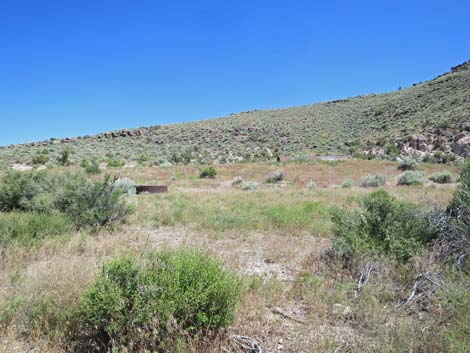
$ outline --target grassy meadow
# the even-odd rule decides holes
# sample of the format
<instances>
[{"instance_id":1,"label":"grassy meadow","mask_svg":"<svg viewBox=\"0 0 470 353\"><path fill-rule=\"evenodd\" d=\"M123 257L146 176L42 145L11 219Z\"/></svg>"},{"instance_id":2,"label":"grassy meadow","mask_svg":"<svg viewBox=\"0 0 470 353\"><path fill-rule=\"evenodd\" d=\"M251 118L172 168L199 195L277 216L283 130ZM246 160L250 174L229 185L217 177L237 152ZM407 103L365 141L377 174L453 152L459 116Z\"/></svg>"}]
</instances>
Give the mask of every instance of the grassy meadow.
<instances>
[{"instance_id":1,"label":"grassy meadow","mask_svg":"<svg viewBox=\"0 0 470 353\"><path fill-rule=\"evenodd\" d=\"M105 283L109 260L128 255L140 264L144 283L156 275L163 284L167 279L144 258L154 251L193 251L215 260L214 264L202 264L196 275L229 284L230 291L218 286L212 293L224 293L228 298L221 307L234 307L234 317L212 322L212 317L199 316L182 331L169 329L169 323L181 310L177 307L159 330L163 345L149 349L138 345L146 339L141 331L126 326L124 336L130 339L108 350L114 352L243 352L233 339L234 334L255 339L266 352L465 352L470 344L468 273L448 269L439 263L432 249L418 244L419 251L403 261L385 256L349 255L347 266L333 250L337 232L332 216L337 209L348 206L352 215L359 207L357 202L380 188L394 197L394 202L415 205L420 209L446 208L459 186L456 166L420 163L415 169L424 176L421 185L396 185L402 172L397 163L377 160L348 160L326 162L246 163L217 165L215 178L200 178L200 167L190 165L159 167L110 168L87 178L100 183L106 175L130 178L138 184L169 185L169 192L164 194L125 196L132 211L122 224L92 228L77 226L78 222L90 222L91 216L77 219L75 209L52 200L40 200L40 206L60 205L45 213L38 212L36 204L22 210L0 212L0 353L23 352L84 352L99 348L86 348L80 329L84 319L83 299L89 298L87 309L94 310L93 301L101 295L108 295L106 303L114 301L112 285ZM410 295L416 277L423 272L447 276L446 286L439 286L423 307L402 304ZM379 187L361 187L361 176L380 175L385 176L385 184ZM429 179L432 175L448 170L453 176L449 183L436 183ZM363 267L373 266L370 277L359 291L357 284ZM236 280L214 271L206 274L202 268L219 265ZM137 291L132 295L135 312L145 306ZM77 172L78 167L53 167L48 173ZM283 171L283 179L273 183L265 182L277 171ZM183 266L185 260L178 257L167 259L174 267ZM196 294L184 305L206 302ZM212 330L210 335L203 330L195 332L196 322ZM232 294L239 290L238 304L232 304ZM159 306L152 312L164 313L173 303L167 307ZM224 329L213 329L215 323L224 322ZM200 266L196 256L190 266ZM180 289L171 287L176 298ZM98 291L99 285L105 286L104 294Z\"/></svg>"}]
</instances>

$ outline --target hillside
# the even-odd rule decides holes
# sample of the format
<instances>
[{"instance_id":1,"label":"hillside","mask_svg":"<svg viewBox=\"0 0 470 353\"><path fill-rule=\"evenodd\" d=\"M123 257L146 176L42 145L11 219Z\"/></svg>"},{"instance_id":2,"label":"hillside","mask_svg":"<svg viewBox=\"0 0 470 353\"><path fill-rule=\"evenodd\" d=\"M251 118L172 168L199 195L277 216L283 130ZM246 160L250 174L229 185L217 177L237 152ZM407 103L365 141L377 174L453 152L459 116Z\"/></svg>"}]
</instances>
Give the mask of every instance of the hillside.
<instances>
[{"instance_id":1,"label":"hillside","mask_svg":"<svg viewBox=\"0 0 470 353\"><path fill-rule=\"evenodd\" d=\"M97 135L63 139L57 139L27 144L0 147L0 159L3 166L15 163L32 164L34 155L41 154L48 156L41 161L54 161L66 147L70 147L72 162L78 163L84 158L96 157L101 160L138 161L152 164L171 163L219 163L256 160L270 160L279 157L293 157L336 154L358 156L386 155L392 157L402 154L410 154L419 159L433 159L440 162L469 155L470 144L470 61L452 68L449 72L423 83L416 84L409 88L385 94L375 94L328 102L284 109L251 111L234 114L227 117L188 123L114 131Z\"/></svg>"}]
</instances>

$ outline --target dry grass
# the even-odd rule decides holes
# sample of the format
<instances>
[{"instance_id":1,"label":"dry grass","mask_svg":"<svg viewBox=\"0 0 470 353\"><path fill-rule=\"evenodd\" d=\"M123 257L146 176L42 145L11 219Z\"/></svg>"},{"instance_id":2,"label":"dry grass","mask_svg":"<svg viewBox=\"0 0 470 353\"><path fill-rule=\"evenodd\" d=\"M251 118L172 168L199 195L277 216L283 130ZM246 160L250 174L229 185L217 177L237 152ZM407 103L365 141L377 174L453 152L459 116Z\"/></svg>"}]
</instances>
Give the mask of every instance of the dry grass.
<instances>
[{"instance_id":1,"label":"dry grass","mask_svg":"<svg viewBox=\"0 0 470 353\"><path fill-rule=\"evenodd\" d=\"M36 352L63 352L64 333L58 325L65 308L71 310L77 306L78 300L85 287L92 282L106 259L128 252L139 254L150 249L191 247L199 249L224 261L226 267L238 273L243 279L242 302L235 321L228 333L256 337L267 351L300 352L332 352L345 340L351 352L408 352L407 345L415 352L438 352L436 343L427 330L426 322L408 315L398 315L390 305L391 287L398 273L404 276L402 268L382 273L384 284L368 288L358 301L351 298L356 277L329 265L323 256L331 242L328 208L371 191L363 188L343 189L337 186L346 178L358 179L364 174L383 173L390 181L385 188L402 199L427 205L444 205L451 196L456 184L416 187L399 187L392 181L399 173L396 163L373 161L345 161L337 163L244 164L219 166L216 180L201 180L196 177L199 170L192 167L122 169L113 173L128 176L140 182L170 184L170 192L165 195L136 196L130 200L137 209L127 224L112 234L105 232L97 235L75 234L70 238L60 238L48 240L33 248L14 247L0 253L0 303L15 297L21 298L22 304L9 327L0 333L0 353L27 351L34 348ZM245 180L262 182L274 171L279 169L285 172L289 182L284 186L263 185L259 191L245 192L231 186L230 181L237 175ZM178 349L194 352L218 352L231 346L224 335L211 342L199 341ZM443 167L433 165L422 165L420 169L429 175ZM320 188L308 191L305 184L314 179ZM303 214L300 205L313 203L317 206ZM176 217L174 208L186 204L182 213ZM235 215L229 223L222 222L220 216ZM415 272L424 266L417 260ZM277 210L273 217L268 210Z\"/></svg>"}]
</instances>

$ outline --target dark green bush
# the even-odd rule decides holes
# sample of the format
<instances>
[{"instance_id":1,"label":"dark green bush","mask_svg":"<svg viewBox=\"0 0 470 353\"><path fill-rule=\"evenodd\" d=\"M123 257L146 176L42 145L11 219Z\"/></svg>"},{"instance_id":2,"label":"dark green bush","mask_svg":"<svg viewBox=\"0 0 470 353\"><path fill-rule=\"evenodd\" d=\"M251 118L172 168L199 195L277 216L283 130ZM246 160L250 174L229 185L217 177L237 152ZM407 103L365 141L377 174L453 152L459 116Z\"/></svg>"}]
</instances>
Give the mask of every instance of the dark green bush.
<instances>
[{"instance_id":1,"label":"dark green bush","mask_svg":"<svg viewBox=\"0 0 470 353\"><path fill-rule=\"evenodd\" d=\"M390 157L394 158L400 155L400 151L399 147L394 144L396 143L390 142L392 143L388 143L385 147L385 154Z\"/></svg>"},{"instance_id":2,"label":"dark green bush","mask_svg":"<svg viewBox=\"0 0 470 353\"><path fill-rule=\"evenodd\" d=\"M217 172L215 168L211 166L204 168L200 171L200 178L215 178Z\"/></svg>"},{"instance_id":3,"label":"dark green bush","mask_svg":"<svg viewBox=\"0 0 470 353\"><path fill-rule=\"evenodd\" d=\"M119 160L113 159L111 160L109 160L107 164L108 167L113 167L117 168L122 167L126 164L124 162Z\"/></svg>"},{"instance_id":4,"label":"dark green bush","mask_svg":"<svg viewBox=\"0 0 470 353\"><path fill-rule=\"evenodd\" d=\"M382 189L368 195L359 203L359 209L333 209L332 214L333 227L335 238L335 247L346 256L367 254L379 256L384 255L403 261L413 256L434 238L436 234L435 230L431 227L425 213L418 206L398 201Z\"/></svg>"},{"instance_id":5,"label":"dark green bush","mask_svg":"<svg viewBox=\"0 0 470 353\"><path fill-rule=\"evenodd\" d=\"M73 223L66 216L59 214L45 214L25 212L13 212L0 215L0 246L6 246L11 244L28 245L33 245L38 241L50 237L64 235L70 233L73 228Z\"/></svg>"},{"instance_id":6,"label":"dark green bush","mask_svg":"<svg viewBox=\"0 0 470 353\"><path fill-rule=\"evenodd\" d=\"M90 182L83 174L75 173L52 174L45 171L35 172L28 172L8 171L0 185L0 210L4 211L21 210L52 214L59 212L68 216L78 228L89 227L95 230L100 227L109 225L124 220L131 211L123 197L123 189L113 187L113 183L108 177L103 181Z\"/></svg>"},{"instance_id":7,"label":"dark green bush","mask_svg":"<svg viewBox=\"0 0 470 353\"><path fill-rule=\"evenodd\" d=\"M459 209L466 209L470 211L470 159L467 159L464 164L460 166L459 171L459 180L460 184L457 190L454 194L453 198L449 205L448 210L451 212L455 212Z\"/></svg>"},{"instance_id":8,"label":"dark green bush","mask_svg":"<svg viewBox=\"0 0 470 353\"><path fill-rule=\"evenodd\" d=\"M85 169L89 167L91 163L90 162L88 159L85 158L81 160L80 165L81 167Z\"/></svg>"},{"instance_id":9,"label":"dark green bush","mask_svg":"<svg viewBox=\"0 0 470 353\"><path fill-rule=\"evenodd\" d=\"M457 257L466 256L470 253L470 160L467 160L460 168L459 174L460 176L460 184L446 210L445 224L442 228L442 217L439 222L441 226L442 238L442 243L446 243L449 244L448 248L452 250L448 252L449 257L453 256Z\"/></svg>"},{"instance_id":10,"label":"dark green bush","mask_svg":"<svg viewBox=\"0 0 470 353\"><path fill-rule=\"evenodd\" d=\"M128 256L115 259L104 266L102 273L91 287L87 289L81 300L79 311L80 332L88 336L90 341L104 350L111 348L128 347L131 343L134 351L166 351L165 347L184 335L192 336L210 333L226 327L232 322L239 299L240 284L236 277L223 269L221 263L200 253L192 251L167 252L151 253L142 258Z\"/></svg>"},{"instance_id":11,"label":"dark green bush","mask_svg":"<svg viewBox=\"0 0 470 353\"><path fill-rule=\"evenodd\" d=\"M441 172L437 172L431 175L430 180L436 183L441 183L441 184L445 183L449 183L452 182L452 177L453 179L452 173L451 173L448 171L443 171Z\"/></svg>"},{"instance_id":12,"label":"dark green bush","mask_svg":"<svg viewBox=\"0 0 470 353\"><path fill-rule=\"evenodd\" d=\"M399 176L399 178L397 182L397 185L418 186L422 185L424 181L424 175L420 172L412 171L408 170Z\"/></svg>"},{"instance_id":13,"label":"dark green bush","mask_svg":"<svg viewBox=\"0 0 470 353\"><path fill-rule=\"evenodd\" d=\"M23 172L8 170L7 171L0 185L0 211L23 210L33 210L36 208L32 205L35 203L34 199L41 193L45 192L44 187L46 183L46 179L47 173L43 171L39 172L27 171L29 172Z\"/></svg>"}]
</instances>

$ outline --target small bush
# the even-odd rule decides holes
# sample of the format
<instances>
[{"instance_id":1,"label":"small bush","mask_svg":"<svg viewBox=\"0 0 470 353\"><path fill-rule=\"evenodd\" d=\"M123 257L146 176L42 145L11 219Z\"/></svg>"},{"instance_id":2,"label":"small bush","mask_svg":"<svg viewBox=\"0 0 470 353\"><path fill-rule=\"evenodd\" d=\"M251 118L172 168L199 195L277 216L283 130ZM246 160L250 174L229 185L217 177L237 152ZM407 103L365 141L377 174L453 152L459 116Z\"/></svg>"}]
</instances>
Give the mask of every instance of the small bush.
<instances>
[{"instance_id":1,"label":"small bush","mask_svg":"<svg viewBox=\"0 0 470 353\"><path fill-rule=\"evenodd\" d=\"M44 154L38 154L34 156L33 156L32 160L32 164L37 165L42 165L46 164L49 160L50 159L48 155Z\"/></svg>"},{"instance_id":2,"label":"small bush","mask_svg":"<svg viewBox=\"0 0 470 353\"><path fill-rule=\"evenodd\" d=\"M99 163L97 160L92 160L85 168L85 172L88 174L99 174L102 172L100 168Z\"/></svg>"},{"instance_id":3,"label":"small bush","mask_svg":"<svg viewBox=\"0 0 470 353\"><path fill-rule=\"evenodd\" d=\"M114 160L109 160L107 164L108 167L112 167L117 168L122 167L126 164L122 161L113 159Z\"/></svg>"},{"instance_id":4,"label":"small bush","mask_svg":"<svg viewBox=\"0 0 470 353\"><path fill-rule=\"evenodd\" d=\"M410 170L415 170L417 165L417 162L412 158L407 156L403 159L399 161L399 164L398 169L401 170L405 171Z\"/></svg>"},{"instance_id":5,"label":"small bush","mask_svg":"<svg viewBox=\"0 0 470 353\"><path fill-rule=\"evenodd\" d=\"M35 213L13 212L0 215L0 246L4 247L13 244L26 245L32 245L41 240L50 237L64 235L70 233L73 228L73 224L66 216L59 214L43 214Z\"/></svg>"},{"instance_id":6,"label":"small bush","mask_svg":"<svg viewBox=\"0 0 470 353\"><path fill-rule=\"evenodd\" d=\"M285 173L282 171L275 171L272 175L272 176L267 179L266 182L269 183L277 183L283 181L285 177Z\"/></svg>"},{"instance_id":7,"label":"small bush","mask_svg":"<svg viewBox=\"0 0 470 353\"><path fill-rule=\"evenodd\" d=\"M413 256L435 237L436 232L429 222L424 212L414 205L400 202L383 190L379 190L371 193L361 200L359 209L334 209L332 213L333 229L335 237L335 247L346 256L356 255L386 255L403 261Z\"/></svg>"},{"instance_id":8,"label":"small bush","mask_svg":"<svg viewBox=\"0 0 470 353\"><path fill-rule=\"evenodd\" d=\"M236 177L235 177L232 181L231 185L235 187L236 186L238 186L242 184L243 183L243 179L239 176L238 176Z\"/></svg>"},{"instance_id":9,"label":"small bush","mask_svg":"<svg viewBox=\"0 0 470 353\"><path fill-rule=\"evenodd\" d=\"M440 172L437 172L431 175L430 180L436 183L442 183L440 184L448 183L452 182L453 176L451 175L453 174L448 171L444 171Z\"/></svg>"},{"instance_id":10,"label":"small bush","mask_svg":"<svg viewBox=\"0 0 470 353\"><path fill-rule=\"evenodd\" d=\"M232 322L239 299L240 284L234 275L224 270L218 261L194 251L167 252L152 253L143 258L128 256L116 259L105 265L102 273L91 287L84 294L81 300L79 311L79 320L82 333L88 336L91 342L105 350L127 346L131 342L135 351L162 351L184 335L190 336L207 334L226 327Z\"/></svg>"},{"instance_id":11,"label":"small bush","mask_svg":"<svg viewBox=\"0 0 470 353\"><path fill-rule=\"evenodd\" d=\"M385 185L385 176L381 174L378 174L374 175L370 175L364 176L360 178L360 186L363 187L379 187Z\"/></svg>"},{"instance_id":12,"label":"small bush","mask_svg":"<svg viewBox=\"0 0 470 353\"><path fill-rule=\"evenodd\" d=\"M421 172L411 171L407 171L402 174L399 177L398 182L397 180L397 185L418 186L422 185L424 181L424 176Z\"/></svg>"},{"instance_id":13,"label":"small bush","mask_svg":"<svg viewBox=\"0 0 470 353\"><path fill-rule=\"evenodd\" d=\"M342 182L341 187L344 188L352 188L356 186L355 180L347 178L349 179L346 179Z\"/></svg>"},{"instance_id":14,"label":"small bush","mask_svg":"<svg viewBox=\"0 0 470 353\"><path fill-rule=\"evenodd\" d=\"M63 166L67 166L70 165L70 157L73 152L73 150L69 147L61 151L61 152L57 160L59 164Z\"/></svg>"},{"instance_id":15,"label":"small bush","mask_svg":"<svg viewBox=\"0 0 470 353\"><path fill-rule=\"evenodd\" d=\"M247 191L253 191L259 188L259 183L255 182L246 182L242 183L242 190Z\"/></svg>"},{"instance_id":16,"label":"small bush","mask_svg":"<svg viewBox=\"0 0 470 353\"><path fill-rule=\"evenodd\" d=\"M313 190L317 188L317 185L315 181L312 180L308 183L307 187L311 190Z\"/></svg>"},{"instance_id":17,"label":"small bush","mask_svg":"<svg viewBox=\"0 0 470 353\"><path fill-rule=\"evenodd\" d=\"M89 167L91 163L90 162L88 159L85 158L81 160L80 165L81 167L85 169Z\"/></svg>"},{"instance_id":18,"label":"small bush","mask_svg":"<svg viewBox=\"0 0 470 353\"><path fill-rule=\"evenodd\" d=\"M434 162L442 164L448 164L454 161L455 161L456 157L453 153L449 153L440 151L438 151L434 154L433 158Z\"/></svg>"},{"instance_id":19,"label":"small bush","mask_svg":"<svg viewBox=\"0 0 470 353\"><path fill-rule=\"evenodd\" d=\"M17 312L23 303L23 299L19 296L15 296L4 301L0 301L0 329L4 328L4 327L8 326L17 313Z\"/></svg>"},{"instance_id":20,"label":"small bush","mask_svg":"<svg viewBox=\"0 0 470 353\"><path fill-rule=\"evenodd\" d=\"M437 222L442 233L440 241L443 245L444 252L443 257L448 258L460 259L459 261L465 260L469 263L468 255L470 252L470 238L469 234L470 224L470 160L467 160L460 168L459 174L460 180L460 184L458 188L455 192L452 199L447 207L444 217L438 217ZM445 222L441 222L444 218Z\"/></svg>"},{"instance_id":21,"label":"small bush","mask_svg":"<svg viewBox=\"0 0 470 353\"><path fill-rule=\"evenodd\" d=\"M119 178L114 181L112 185L114 190L117 190L129 196L137 194L136 193L136 183L132 179L126 178Z\"/></svg>"},{"instance_id":22,"label":"small bush","mask_svg":"<svg viewBox=\"0 0 470 353\"><path fill-rule=\"evenodd\" d=\"M215 177L217 174L217 172L215 168L211 166L204 168L200 171L200 173L199 177L202 178L215 178Z\"/></svg>"}]
</instances>

